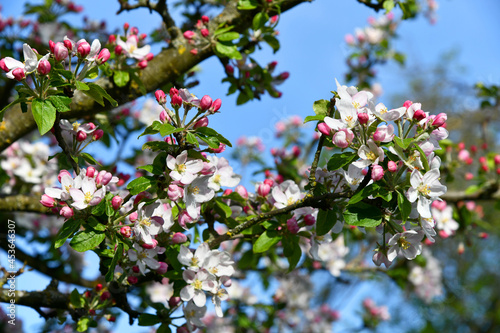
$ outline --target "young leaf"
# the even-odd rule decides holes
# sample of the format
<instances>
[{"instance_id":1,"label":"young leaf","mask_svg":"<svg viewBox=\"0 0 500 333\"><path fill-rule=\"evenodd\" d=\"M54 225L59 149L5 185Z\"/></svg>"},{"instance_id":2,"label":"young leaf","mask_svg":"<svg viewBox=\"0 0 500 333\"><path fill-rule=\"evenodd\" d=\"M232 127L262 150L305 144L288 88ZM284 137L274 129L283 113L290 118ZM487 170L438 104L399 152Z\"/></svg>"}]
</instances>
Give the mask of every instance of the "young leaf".
<instances>
[{"instance_id":1,"label":"young leaf","mask_svg":"<svg viewBox=\"0 0 500 333\"><path fill-rule=\"evenodd\" d=\"M114 255L110 265L108 271L105 276L105 281L108 282L112 281L113 279L115 267L120 259L122 255L123 251L123 244L119 243L117 247Z\"/></svg>"},{"instance_id":2,"label":"young leaf","mask_svg":"<svg viewBox=\"0 0 500 333\"><path fill-rule=\"evenodd\" d=\"M347 206L347 207L343 214L345 220L348 224L361 227L375 227L379 225L382 221L382 215L381 210L371 205L367 204L363 202L359 202L356 204Z\"/></svg>"},{"instance_id":3,"label":"young leaf","mask_svg":"<svg viewBox=\"0 0 500 333\"><path fill-rule=\"evenodd\" d=\"M266 230L265 232L260 235L253 245L253 252L256 253L262 253L268 251L269 249L280 241L282 237L278 234L276 230Z\"/></svg>"},{"instance_id":4,"label":"young leaf","mask_svg":"<svg viewBox=\"0 0 500 333\"><path fill-rule=\"evenodd\" d=\"M237 39L240 37L240 34L236 32L226 32L228 33L224 33L217 36L218 40L223 41L229 41Z\"/></svg>"},{"instance_id":5,"label":"young leaf","mask_svg":"<svg viewBox=\"0 0 500 333\"><path fill-rule=\"evenodd\" d=\"M403 222L404 223L405 223L409 216L411 212L412 205L406 197L406 196L399 192L398 193L398 206L401 213L401 218Z\"/></svg>"},{"instance_id":6,"label":"young leaf","mask_svg":"<svg viewBox=\"0 0 500 333\"><path fill-rule=\"evenodd\" d=\"M70 301L74 308L83 308L85 305L85 301L76 288L71 292L70 297Z\"/></svg>"},{"instance_id":7,"label":"young leaf","mask_svg":"<svg viewBox=\"0 0 500 333\"><path fill-rule=\"evenodd\" d=\"M130 194L135 195L146 190L152 186L155 182L155 181L154 177L147 176L143 176L136 179L131 182L127 185L127 188L130 192Z\"/></svg>"},{"instance_id":8,"label":"young leaf","mask_svg":"<svg viewBox=\"0 0 500 333\"><path fill-rule=\"evenodd\" d=\"M316 226L316 233L318 236L322 236L326 234L331 230L338 220L337 214L336 213L336 209L332 210L328 210L328 211L323 210L319 210L317 217Z\"/></svg>"},{"instance_id":9,"label":"young leaf","mask_svg":"<svg viewBox=\"0 0 500 333\"><path fill-rule=\"evenodd\" d=\"M97 232L91 229L89 229L82 231L78 232L71 240L70 245L73 249L79 252L84 252L92 249L99 245L105 238L105 234L101 232Z\"/></svg>"},{"instance_id":10,"label":"young leaf","mask_svg":"<svg viewBox=\"0 0 500 333\"><path fill-rule=\"evenodd\" d=\"M330 105L330 101L326 100L322 99L324 100L318 100L313 103L313 109L316 115L321 115L325 116L329 113L328 112Z\"/></svg>"},{"instance_id":11,"label":"young leaf","mask_svg":"<svg viewBox=\"0 0 500 333\"><path fill-rule=\"evenodd\" d=\"M227 57L231 59L239 60L243 59L241 54L238 50L236 46L232 44L227 42L222 43L217 41L216 46L216 51L221 55Z\"/></svg>"},{"instance_id":12,"label":"young leaf","mask_svg":"<svg viewBox=\"0 0 500 333\"><path fill-rule=\"evenodd\" d=\"M123 87L127 85L130 80L130 76L128 71L115 71L113 75L113 80L115 84L119 87Z\"/></svg>"},{"instance_id":13,"label":"young leaf","mask_svg":"<svg viewBox=\"0 0 500 333\"><path fill-rule=\"evenodd\" d=\"M55 122L56 118L56 109L49 100L43 100L39 98L35 98L32 103L32 113L39 130L41 136L49 131L53 126Z\"/></svg>"},{"instance_id":14,"label":"young leaf","mask_svg":"<svg viewBox=\"0 0 500 333\"><path fill-rule=\"evenodd\" d=\"M54 246L56 249L62 246L68 238L74 236L72 235L78 231L80 227L81 221L77 220L76 222L74 219L69 219L69 220L65 222L60 230L56 236L55 242Z\"/></svg>"},{"instance_id":15,"label":"young leaf","mask_svg":"<svg viewBox=\"0 0 500 333\"><path fill-rule=\"evenodd\" d=\"M66 112L71 110L70 106L72 99L66 96L57 95L53 95L48 97L48 98L54 106L58 112Z\"/></svg>"},{"instance_id":16,"label":"young leaf","mask_svg":"<svg viewBox=\"0 0 500 333\"><path fill-rule=\"evenodd\" d=\"M329 171L339 170L341 168L349 164L353 161L358 158L357 154L353 152L344 152L344 153L332 155L330 159L327 164L327 167Z\"/></svg>"},{"instance_id":17,"label":"young leaf","mask_svg":"<svg viewBox=\"0 0 500 333\"><path fill-rule=\"evenodd\" d=\"M263 12L259 12L254 16L253 21L252 27L254 31L256 31L263 27L269 19L269 17L267 13Z\"/></svg>"},{"instance_id":18,"label":"young leaf","mask_svg":"<svg viewBox=\"0 0 500 333\"><path fill-rule=\"evenodd\" d=\"M86 91L90 90L89 86L85 83L80 81L76 81L75 84L77 90Z\"/></svg>"}]
</instances>

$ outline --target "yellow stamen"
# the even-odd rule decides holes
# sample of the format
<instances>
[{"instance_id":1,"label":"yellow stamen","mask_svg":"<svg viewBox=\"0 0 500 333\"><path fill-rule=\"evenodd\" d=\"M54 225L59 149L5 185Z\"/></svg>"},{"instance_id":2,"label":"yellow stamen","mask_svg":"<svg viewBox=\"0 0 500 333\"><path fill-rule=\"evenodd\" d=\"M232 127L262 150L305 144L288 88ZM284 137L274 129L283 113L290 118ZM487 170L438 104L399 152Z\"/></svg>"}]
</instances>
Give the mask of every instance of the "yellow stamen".
<instances>
[{"instance_id":1,"label":"yellow stamen","mask_svg":"<svg viewBox=\"0 0 500 333\"><path fill-rule=\"evenodd\" d=\"M429 185L420 185L418 188L418 190L421 194L426 195L426 196L430 194L430 189Z\"/></svg>"},{"instance_id":2,"label":"yellow stamen","mask_svg":"<svg viewBox=\"0 0 500 333\"><path fill-rule=\"evenodd\" d=\"M73 130L76 131L77 131L80 125L80 123L76 122L75 122L71 125L73 126Z\"/></svg>"},{"instance_id":3,"label":"yellow stamen","mask_svg":"<svg viewBox=\"0 0 500 333\"><path fill-rule=\"evenodd\" d=\"M400 247L405 250L406 250L410 247L411 243L407 241L405 237L401 237L398 241L397 244L398 242L399 247Z\"/></svg>"},{"instance_id":4,"label":"yellow stamen","mask_svg":"<svg viewBox=\"0 0 500 333\"><path fill-rule=\"evenodd\" d=\"M377 157L372 151L368 151L370 152L366 153L366 156L369 160L374 161L378 158Z\"/></svg>"},{"instance_id":5,"label":"yellow stamen","mask_svg":"<svg viewBox=\"0 0 500 333\"><path fill-rule=\"evenodd\" d=\"M92 201L92 194L90 192L86 192L88 193L85 193L84 198L85 203L88 203L86 204L90 203L91 199Z\"/></svg>"},{"instance_id":6,"label":"yellow stamen","mask_svg":"<svg viewBox=\"0 0 500 333\"><path fill-rule=\"evenodd\" d=\"M201 281L197 279L193 282L193 284L194 288L200 290L202 289L202 281Z\"/></svg>"}]
</instances>

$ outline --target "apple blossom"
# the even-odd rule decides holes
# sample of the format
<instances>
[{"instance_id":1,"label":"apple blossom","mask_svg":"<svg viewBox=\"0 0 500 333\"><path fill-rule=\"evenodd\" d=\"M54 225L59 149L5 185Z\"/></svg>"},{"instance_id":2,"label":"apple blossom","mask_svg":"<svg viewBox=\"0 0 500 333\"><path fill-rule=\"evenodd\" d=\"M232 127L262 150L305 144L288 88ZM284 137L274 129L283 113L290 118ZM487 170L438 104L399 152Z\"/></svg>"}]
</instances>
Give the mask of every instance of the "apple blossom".
<instances>
[{"instance_id":1,"label":"apple blossom","mask_svg":"<svg viewBox=\"0 0 500 333\"><path fill-rule=\"evenodd\" d=\"M443 185L441 185L438 179L440 175L439 169L433 169L427 172L423 176L416 168L411 174L410 178L411 186L408 190L407 195L410 202L418 201L417 209L420 215L424 218L428 218L432 217L430 210L430 207L432 200L446 193L447 188Z\"/></svg>"}]
</instances>

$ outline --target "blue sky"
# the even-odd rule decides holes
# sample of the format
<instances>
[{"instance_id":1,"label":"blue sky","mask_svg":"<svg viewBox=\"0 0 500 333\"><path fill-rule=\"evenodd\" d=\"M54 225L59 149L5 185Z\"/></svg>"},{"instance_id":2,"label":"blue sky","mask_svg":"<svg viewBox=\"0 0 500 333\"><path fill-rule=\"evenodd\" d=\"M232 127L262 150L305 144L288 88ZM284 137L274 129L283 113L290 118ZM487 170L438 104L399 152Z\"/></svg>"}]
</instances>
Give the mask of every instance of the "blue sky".
<instances>
[{"instance_id":1,"label":"blue sky","mask_svg":"<svg viewBox=\"0 0 500 333\"><path fill-rule=\"evenodd\" d=\"M217 59L210 59L202 63L199 76L201 84L192 91L201 96L207 94L215 98L221 98L223 102L221 112L210 119L210 125L233 142L240 136L263 136L265 145L269 150L276 142L271 135L276 121L284 117L297 114L303 117L312 114L312 103L316 100L329 98L331 90L335 89L335 77L341 82L346 69L344 61L345 52L344 35L366 25L368 16L377 16L374 12L353 0L345 1L317 0L312 3L306 3L284 14L279 24L281 50L274 56L267 46L256 57L263 64L273 60L278 60L277 71L290 71L290 77L280 88L283 92L282 98L276 100L265 95L261 101L250 102L243 106L236 106L235 95L226 96L228 85L219 83L222 77L222 69ZM461 0L440 0L437 24L432 25L424 18L403 22L399 32L400 38L394 43L397 50L406 53L408 66L418 65L424 69L440 60L442 54L453 49L458 50L458 63L465 66L467 74L461 77L464 84L472 85L478 81L494 84L500 84L500 68L498 58L498 40L500 4L497 0L484 0L480 2ZM121 27L124 21L139 27L141 32L149 32L160 23L160 18L144 9L115 16L118 6L117 1L88 0L83 2L86 15L93 19L105 19L110 27ZM400 93L405 87L410 78L395 65L378 67L379 81L384 89L383 101L388 102L392 93ZM18 289L33 290L44 288L49 280L32 273L18 278ZM39 316L34 310L18 308L20 317L27 321L30 331L35 331ZM20 14L22 1L10 1L3 4L2 17ZM121 323L120 330L125 332L128 326ZM438 113L444 110L424 110L433 113ZM2 254L0 264L5 265L5 258Z\"/></svg>"}]
</instances>

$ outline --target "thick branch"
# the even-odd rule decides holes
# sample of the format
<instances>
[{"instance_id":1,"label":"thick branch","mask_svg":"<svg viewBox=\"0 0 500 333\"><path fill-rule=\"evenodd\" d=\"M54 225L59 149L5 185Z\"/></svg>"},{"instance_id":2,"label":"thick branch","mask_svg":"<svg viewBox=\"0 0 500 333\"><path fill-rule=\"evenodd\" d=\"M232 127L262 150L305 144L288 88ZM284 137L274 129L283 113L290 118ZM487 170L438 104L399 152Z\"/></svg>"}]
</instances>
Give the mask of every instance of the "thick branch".
<instances>
[{"instance_id":1,"label":"thick branch","mask_svg":"<svg viewBox=\"0 0 500 333\"><path fill-rule=\"evenodd\" d=\"M465 201L472 200L476 201L480 200L484 201L495 200L500 200L500 192L497 185L482 188L478 191L473 193L467 193L464 191L450 191L440 197L447 202L451 203L455 203L461 201Z\"/></svg>"},{"instance_id":2,"label":"thick branch","mask_svg":"<svg viewBox=\"0 0 500 333\"><path fill-rule=\"evenodd\" d=\"M39 309L40 307L44 307L53 309L57 309L68 310L70 301L69 295L61 293L56 290L48 289L43 291L21 291L19 290L15 291L15 304L27 306L35 309ZM0 291L0 302L9 303L12 298L9 295L9 289L5 289L1 288Z\"/></svg>"},{"instance_id":3,"label":"thick branch","mask_svg":"<svg viewBox=\"0 0 500 333\"><path fill-rule=\"evenodd\" d=\"M171 47L162 51L149 63L147 68L141 71L140 76L148 92L151 92L165 84L172 82L178 77L206 59L214 55L214 51L210 48L203 49L196 55L189 53L190 46L186 44L187 50L181 55L176 48ZM7 111L4 118L6 130L0 131L0 152L18 139L35 129L35 123L30 110L26 113L22 113L19 106L15 106ZM222 12L210 22L213 31L220 24L234 25L234 31L243 32L251 26L253 17L258 11L237 11L237 1L231 1ZM111 110L112 106L108 104L102 107L89 97L77 91L71 105L71 111L62 114L61 118L80 118ZM121 105L136 99L141 96L138 86L133 83L124 88L117 88L109 78L102 78L95 82L105 89ZM304 2L308 2L312 0L283 0L281 7L282 12L290 9Z\"/></svg>"},{"instance_id":4,"label":"thick branch","mask_svg":"<svg viewBox=\"0 0 500 333\"><path fill-rule=\"evenodd\" d=\"M12 196L0 197L0 211L7 212L13 212L17 211L26 212L33 212L38 213L51 214L51 211L40 203L40 197L31 196L23 195L14 195Z\"/></svg>"}]
</instances>

